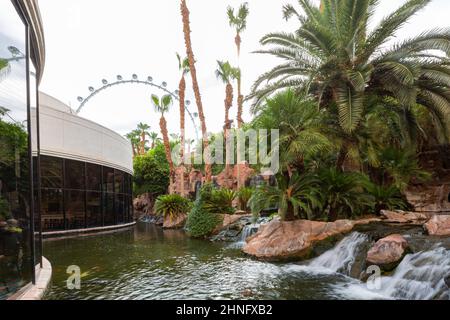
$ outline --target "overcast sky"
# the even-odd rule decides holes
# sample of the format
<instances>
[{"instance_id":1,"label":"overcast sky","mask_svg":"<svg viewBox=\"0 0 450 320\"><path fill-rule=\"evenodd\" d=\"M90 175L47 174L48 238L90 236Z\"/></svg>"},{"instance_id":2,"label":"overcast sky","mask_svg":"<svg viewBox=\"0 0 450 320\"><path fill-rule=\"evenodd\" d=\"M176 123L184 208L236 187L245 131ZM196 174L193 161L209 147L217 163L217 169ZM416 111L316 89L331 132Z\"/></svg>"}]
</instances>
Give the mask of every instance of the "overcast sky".
<instances>
[{"instance_id":1,"label":"overcast sky","mask_svg":"<svg viewBox=\"0 0 450 320\"><path fill-rule=\"evenodd\" d=\"M129 80L134 72L142 79L152 76L155 83L167 82L169 91L177 90L180 77L175 52L185 53L184 42L178 0L39 0L46 35L46 66L41 90L68 104L75 110L78 106L77 97L89 95L88 86L100 87L102 78L112 81L119 74ZM198 62L197 69L209 131L219 131L224 124L224 86L215 79L216 60L229 60L233 65L237 64L234 40L235 32L229 27L225 9L229 4L236 8L243 2L239 0L188 0L191 16L193 48ZM159 132L159 117L152 108L150 97L152 93L163 95L162 91L143 85L124 85L111 88L94 97L85 107L80 115L106 126L122 134L129 132L141 121L150 124L153 131ZM296 0L248 0L250 11L247 30L242 36L243 44L240 64L243 74L243 91L247 94L253 82L259 75L275 65L277 59L250 53L259 48L259 39L265 34L275 31L294 31L297 25L296 21L287 22L282 19L282 5L286 3L296 4ZM449 26L450 0L435 0L419 14L397 35L398 39L408 38L430 28ZM405 0L381 0L379 9L374 19L375 23L402 4ZM174 105L173 110L168 117L169 130L174 133L179 132L178 106ZM194 101L189 77L187 98ZM192 124L188 124L188 133L194 138ZM190 108L194 113L197 107L192 102ZM236 108L235 104L231 113L235 119ZM251 119L247 111L244 119Z\"/></svg>"}]
</instances>

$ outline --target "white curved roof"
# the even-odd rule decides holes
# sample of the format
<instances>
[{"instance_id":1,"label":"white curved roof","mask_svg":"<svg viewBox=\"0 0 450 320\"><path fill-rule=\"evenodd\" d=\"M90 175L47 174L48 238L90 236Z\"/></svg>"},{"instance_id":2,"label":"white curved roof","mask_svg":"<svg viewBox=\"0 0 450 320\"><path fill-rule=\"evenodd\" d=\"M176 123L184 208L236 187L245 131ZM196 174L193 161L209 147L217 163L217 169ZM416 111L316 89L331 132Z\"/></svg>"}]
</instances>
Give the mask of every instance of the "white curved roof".
<instances>
[{"instance_id":1,"label":"white curved roof","mask_svg":"<svg viewBox=\"0 0 450 320\"><path fill-rule=\"evenodd\" d=\"M132 148L130 142L117 133L92 121L83 118L76 115L69 106L54 98L44 93L39 93L40 111L39 117L40 121L40 149L42 155L52 156L94 163L118 169L133 174ZM33 146L33 151L36 152L36 110L32 108Z\"/></svg>"}]
</instances>

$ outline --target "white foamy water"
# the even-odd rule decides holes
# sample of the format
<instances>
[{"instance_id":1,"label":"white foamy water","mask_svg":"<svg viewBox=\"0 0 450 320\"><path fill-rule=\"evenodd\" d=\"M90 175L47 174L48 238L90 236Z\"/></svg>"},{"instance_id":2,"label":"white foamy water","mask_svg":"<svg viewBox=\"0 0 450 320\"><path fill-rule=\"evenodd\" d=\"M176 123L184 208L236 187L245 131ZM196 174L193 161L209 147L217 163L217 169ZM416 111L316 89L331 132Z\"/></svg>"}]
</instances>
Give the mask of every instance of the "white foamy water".
<instances>
[{"instance_id":1,"label":"white foamy water","mask_svg":"<svg viewBox=\"0 0 450 320\"><path fill-rule=\"evenodd\" d=\"M386 277L382 277L379 290L373 289L369 290L365 284L361 283L353 283L334 286L334 290L350 299L387 299L410 300L429 300L433 299L442 300L450 300L450 290L445 283L444 278L450 274L450 250L441 247L426 251L407 255L399 265L392 276Z\"/></svg>"},{"instance_id":2,"label":"white foamy water","mask_svg":"<svg viewBox=\"0 0 450 320\"><path fill-rule=\"evenodd\" d=\"M344 238L342 241L341 241L332 249L326 252L320 256L311 261L309 267L314 267L326 269L336 272L342 273L349 276L352 267L354 263L359 250L363 244L367 243L368 239L368 236L360 233L355 232Z\"/></svg>"}]
</instances>

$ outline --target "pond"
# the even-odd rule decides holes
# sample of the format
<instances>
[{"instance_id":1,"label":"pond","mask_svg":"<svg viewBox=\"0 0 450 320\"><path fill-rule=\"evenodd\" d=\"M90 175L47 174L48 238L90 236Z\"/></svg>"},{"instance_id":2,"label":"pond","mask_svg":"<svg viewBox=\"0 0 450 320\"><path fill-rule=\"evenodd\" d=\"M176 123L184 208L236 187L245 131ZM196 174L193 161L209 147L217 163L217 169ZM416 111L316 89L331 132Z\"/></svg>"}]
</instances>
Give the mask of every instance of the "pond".
<instances>
[{"instance_id":1,"label":"pond","mask_svg":"<svg viewBox=\"0 0 450 320\"><path fill-rule=\"evenodd\" d=\"M367 238L362 234L354 233L346 238L333 249L313 261L302 264L294 263L272 263L256 261L245 256L237 249L227 244L191 239L182 231L164 230L150 224L138 223L134 228L107 234L55 240L47 240L44 244L44 254L53 265L53 280L46 299L231 299L374 299L396 297L394 292L378 292L368 290L365 284L346 275L339 270L349 269L356 260L358 243L366 242ZM81 289L72 290L67 289L67 268L74 265L79 266L81 274ZM440 248L444 251L431 255L436 257L437 263L442 265L450 271L450 251ZM432 294L422 298L437 298L434 286ZM439 297L446 299L440 287ZM442 287L443 280L437 279L438 285Z\"/></svg>"}]
</instances>

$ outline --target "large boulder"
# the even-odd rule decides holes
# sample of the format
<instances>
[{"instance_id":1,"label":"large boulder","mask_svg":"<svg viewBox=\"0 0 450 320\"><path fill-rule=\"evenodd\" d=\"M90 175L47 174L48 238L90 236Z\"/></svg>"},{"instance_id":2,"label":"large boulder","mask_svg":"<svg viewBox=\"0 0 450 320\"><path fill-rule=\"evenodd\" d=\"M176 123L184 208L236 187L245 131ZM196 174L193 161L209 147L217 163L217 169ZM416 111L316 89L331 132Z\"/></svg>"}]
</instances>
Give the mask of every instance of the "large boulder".
<instances>
[{"instance_id":1,"label":"large boulder","mask_svg":"<svg viewBox=\"0 0 450 320\"><path fill-rule=\"evenodd\" d=\"M243 248L243 252L256 258L272 261L287 260L293 260L309 258L315 244L329 238L345 234L351 231L358 222L347 220L339 220L335 222L324 222L304 220L286 221L273 220L269 223L262 226L256 234L247 238L247 242ZM368 224L374 220L368 219L363 222Z\"/></svg>"},{"instance_id":2,"label":"large boulder","mask_svg":"<svg viewBox=\"0 0 450 320\"><path fill-rule=\"evenodd\" d=\"M429 235L440 236L450 236L450 215L434 215L424 226Z\"/></svg>"},{"instance_id":3,"label":"large boulder","mask_svg":"<svg viewBox=\"0 0 450 320\"><path fill-rule=\"evenodd\" d=\"M376 265L386 271L393 270L401 261L406 253L406 249L408 248L408 244L405 238L398 234L393 234L377 241L374 245L368 252L366 261L368 265Z\"/></svg>"},{"instance_id":4,"label":"large boulder","mask_svg":"<svg viewBox=\"0 0 450 320\"><path fill-rule=\"evenodd\" d=\"M185 225L187 218L187 214L179 214L175 217L166 216L164 217L163 228L168 229L174 229L183 228Z\"/></svg>"},{"instance_id":5,"label":"large boulder","mask_svg":"<svg viewBox=\"0 0 450 320\"><path fill-rule=\"evenodd\" d=\"M429 218L428 216L422 213L414 212L397 211L381 210L381 214L384 219L385 222L394 223L417 224L421 225L426 222Z\"/></svg>"},{"instance_id":6,"label":"large boulder","mask_svg":"<svg viewBox=\"0 0 450 320\"><path fill-rule=\"evenodd\" d=\"M143 216L146 215L152 215L153 213L154 200L153 196L149 193L145 193L138 196L134 199L133 200L133 205L135 214L135 218L138 219Z\"/></svg>"}]
</instances>

